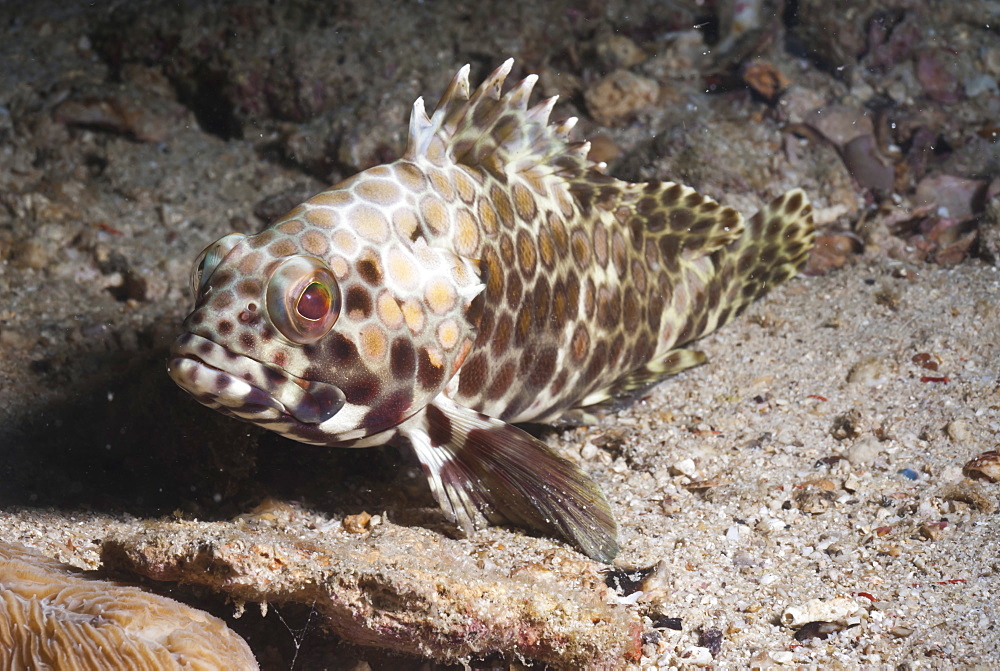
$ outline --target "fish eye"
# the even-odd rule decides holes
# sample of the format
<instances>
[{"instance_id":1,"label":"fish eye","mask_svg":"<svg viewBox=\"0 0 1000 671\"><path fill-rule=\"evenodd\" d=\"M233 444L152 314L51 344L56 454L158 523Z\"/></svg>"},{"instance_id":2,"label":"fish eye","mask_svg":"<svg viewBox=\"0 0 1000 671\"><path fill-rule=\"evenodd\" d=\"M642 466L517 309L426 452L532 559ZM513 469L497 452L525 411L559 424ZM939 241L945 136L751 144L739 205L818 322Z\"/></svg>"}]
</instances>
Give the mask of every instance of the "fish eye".
<instances>
[{"instance_id":1,"label":"fish eye","mask_svg":"<svg viewBox=\"0 0 1000 671\"><path fill-rule=\"evenodd\" d=\"M265 306L269 320L286 339L296 344L309 344L315 342L328 333L339 317L341 304L340 290L333 273L326 264L314 257L294 256L285 260L275 269L268 283L265 298Z\"/></svg>"},{"instance_id":2,"label":"fish eye","mask_svg":"<svg viewBox=\"0 0 1000 671\"><path fill-rule=\"evenodd\" d=\"M222 260L246 235L239 233L232 233L226 235L207 246L196 260L192 270L190 282L192 295L197 298L204 288L206 283Z\"/></svg>"}]
</instances>

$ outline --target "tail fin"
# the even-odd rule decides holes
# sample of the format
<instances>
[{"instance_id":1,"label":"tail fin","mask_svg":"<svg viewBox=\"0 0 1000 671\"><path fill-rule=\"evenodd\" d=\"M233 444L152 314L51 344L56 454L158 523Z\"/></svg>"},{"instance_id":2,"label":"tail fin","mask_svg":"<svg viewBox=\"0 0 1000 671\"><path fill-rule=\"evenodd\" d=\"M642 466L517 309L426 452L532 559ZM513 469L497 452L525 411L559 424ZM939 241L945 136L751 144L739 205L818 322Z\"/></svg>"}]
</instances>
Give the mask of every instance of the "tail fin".
<instances>
[{"instance_id":1,"label":"tail fin","mask_svg":"<svg viewBox=\"0 0 1000 671\"><path fill-rule=\"evenodd\" d=\"M802 189L794 189L777 198L747 221L740 237L714 253L716 270L706 286L706 295L720 298L704 302L705 315L691 315L692 323L705 326L691 331L684 341L688 342L715 330L743 312L749 304L760 298L773 288L797 274L806 261L815 236L811 205Z\"/></svg>"}]
</instances>

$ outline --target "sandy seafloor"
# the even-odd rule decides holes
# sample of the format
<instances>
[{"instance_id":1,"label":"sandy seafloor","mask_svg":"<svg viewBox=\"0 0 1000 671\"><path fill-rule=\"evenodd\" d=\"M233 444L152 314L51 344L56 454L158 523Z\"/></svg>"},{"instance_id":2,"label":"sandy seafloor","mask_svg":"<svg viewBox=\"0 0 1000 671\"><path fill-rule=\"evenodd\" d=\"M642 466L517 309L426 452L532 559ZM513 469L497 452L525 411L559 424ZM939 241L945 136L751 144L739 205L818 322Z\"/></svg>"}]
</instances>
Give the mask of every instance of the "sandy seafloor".
<instances>
[{"instance_id":1,"label":"sandy seafloor","mask_svg":"<svg viewBox=\"0 0 1000 671\"><path fill-rule=\"evenodd\" d=\"M0 3L0 541L22 543L78 567L99 568L213 612L245 636L265 669L443 668L463 657L475 668L518 668L540 658L554 668L669 668L691 664L721 668L990 668L1000 659L998 484L963 477L968 461L1000 446L1000 274L996 253L999 205L991 215L985 201L996 196L1000 5L986 2L928 9L917 3L847 3L832 15L813 2L798 2L796 21L758 21L756 37L713 62L705 55L729 35L734 3L503 3L459 10L434 3L274 3L208 3ZM588 471L605 491L619 520L622 548L611 575L558 542L498 527L463 540L438 515L413 462L390 448L353 452L301 447L209 412L175 389L163 370L164 355L188 307L188 267L202 247L229 230L253 231L324 185L399 154L410 103L420 93L433 103L459 65L471 61L476 81L510 54L518 59L518 76L539 70L543 92L565 95L554 116L580 115L581 136L597 137L612 174L632 179L677 178L749 215L767 199L799 184L812 196L821 230L857 245L776 291L723 330L697 343L710 362L655 387L639 401L592 426L543 432L547 442ZM845 608L820 635L799 634L781 621L787 608L840 598ZM777 104L751 93L731 75L749 62L768 62L789 81ZM860 123L896 172L885 185L868 159L845 166L845 144ZM793 135L780 129L809 121L817 109L837 112L842 128ZM971 246L905 222L916 216L978 233ZM238 584L184 561L206 549L243 581ZM633 87L601 100L602 76ZM346 530L362 511L378 516L357 534ZM264 536L276 561L259 565ZM781 3L752 3L767 18ZM630 97L651 81L657 93Z\"/></svg>"}]
</instances>

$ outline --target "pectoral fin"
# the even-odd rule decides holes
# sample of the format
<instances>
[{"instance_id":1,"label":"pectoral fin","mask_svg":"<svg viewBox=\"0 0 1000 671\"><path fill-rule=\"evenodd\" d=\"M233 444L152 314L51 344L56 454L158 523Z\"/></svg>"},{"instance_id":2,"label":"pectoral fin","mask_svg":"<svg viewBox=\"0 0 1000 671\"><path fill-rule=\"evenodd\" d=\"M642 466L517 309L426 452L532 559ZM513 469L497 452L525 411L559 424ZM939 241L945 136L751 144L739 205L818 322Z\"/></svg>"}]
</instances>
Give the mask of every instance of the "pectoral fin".
<instances>
[{"instance_id":1,"label":"pectoral fin","mask_svg":"<svg viewBox=\"0 0 1000 671\"><path fill-rule=\"evenodd\" d=\"M518 428L459 405L444 396L438 396L430 405L399 427L400 433L409 439L427 475L434 496L446 514L470 534L484 518L494 523L504 521L545 532L568 541L591 558L608 563L618 554L617 526L608 504L596 483L573 464L557 455L542 442Z\"/></svg>"}]
</instances>

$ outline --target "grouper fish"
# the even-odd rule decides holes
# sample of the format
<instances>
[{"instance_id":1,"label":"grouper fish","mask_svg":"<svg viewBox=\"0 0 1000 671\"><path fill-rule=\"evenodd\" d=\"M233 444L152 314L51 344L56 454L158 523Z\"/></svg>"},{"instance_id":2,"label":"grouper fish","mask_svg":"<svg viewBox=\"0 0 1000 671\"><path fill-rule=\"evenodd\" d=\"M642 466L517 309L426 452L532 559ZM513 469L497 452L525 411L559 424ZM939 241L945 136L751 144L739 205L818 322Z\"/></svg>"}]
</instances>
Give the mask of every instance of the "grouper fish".
<instances>
[{"instance_id":1,"label":"grouper fish","mask_svg":"<svg viewBox=\"0 0 1000 671\"><path fill-rule=\"evenodd\" d=\"M593 559L609 563L619 551L616 520L600 488L583 470L516 425L520 423L576 424L592 422L600 408L633 397L664 378L706 361L703 353L681 347L725 324L776 285L797 274L814 240L811 205L801 189L786 192L749 219L684 185L667 181L632 184L604 174L605 165L588 159L589 144L568 139L576 119L549 123L555 97L527 106L536 75L503 90L513 60L508 60L470 93L468 65L459 70L430 116L419 97L413 105L406 148L400 160L364 171L308 199L255 236L231 233L208 246L197 261L191 278L197 302L170 354L168 374L202 404L300 442L333 447L366 447L392 442L412 449L444 514L468 534L485 523L511 523L563 539Z\"/></svg>"}]
</instances>

